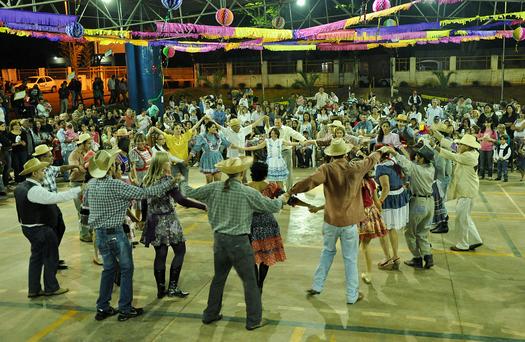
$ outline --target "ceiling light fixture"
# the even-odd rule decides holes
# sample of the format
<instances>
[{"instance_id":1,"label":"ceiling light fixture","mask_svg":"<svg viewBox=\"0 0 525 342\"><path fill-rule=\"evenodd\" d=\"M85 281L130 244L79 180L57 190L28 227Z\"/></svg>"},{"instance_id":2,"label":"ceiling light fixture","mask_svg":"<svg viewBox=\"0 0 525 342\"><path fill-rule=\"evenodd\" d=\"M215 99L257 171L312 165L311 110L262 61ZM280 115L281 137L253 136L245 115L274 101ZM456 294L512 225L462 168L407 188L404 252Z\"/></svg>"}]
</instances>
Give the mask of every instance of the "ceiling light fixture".
<instances>
[{"instance_id":1,"label":"ceiling light fixture","mask_svg":"<svg viewBox=\"0 0 525 342\"><path fill-rule=\"evenodd\" d=\"M296 4L301 7L303 7L305 4L305 0L297 0Z\"/></svg>"}]
</instances>

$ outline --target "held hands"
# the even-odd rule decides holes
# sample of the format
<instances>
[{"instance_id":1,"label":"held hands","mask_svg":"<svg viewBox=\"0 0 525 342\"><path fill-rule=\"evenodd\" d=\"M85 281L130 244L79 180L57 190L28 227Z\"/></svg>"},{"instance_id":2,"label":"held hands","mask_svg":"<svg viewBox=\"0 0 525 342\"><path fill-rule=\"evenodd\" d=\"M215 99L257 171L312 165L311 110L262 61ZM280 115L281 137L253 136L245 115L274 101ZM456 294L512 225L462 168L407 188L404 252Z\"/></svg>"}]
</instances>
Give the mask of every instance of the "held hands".
<instances>
[{"instance_id":1,"label":"held hands","mask_svg":"<svg viewBox=\"0 0 525 342\"><path fill-rule=\"evenodd\" d=\"M287 191L286 193L283 193L280 197L279 195L279 199L284 203L282 204L286 204L288 201L290 197L290 195Z\"/></svg>"},{"instance_id":2,"label":"held hands","mask_svg":"<svg viewBox=\"0 0 525 342\"><path fill-rule=\"evenodd\" d=\"M320 207L311 205L308 208L310 213L316 213L324 208L322 207L324 206L318 206Z\"/></svg>"},{"instance_id":3,"label":"held hands","mask_svg":"<svg viewBox=\"0 0 525 342\"><path fill-rule=\"evenodd\" d=\"M384 145L386 146L382 146L378 151L379 152L382 154L395 154L396 152L392 147L388 146Z\"/></svg>"}]
</instances>

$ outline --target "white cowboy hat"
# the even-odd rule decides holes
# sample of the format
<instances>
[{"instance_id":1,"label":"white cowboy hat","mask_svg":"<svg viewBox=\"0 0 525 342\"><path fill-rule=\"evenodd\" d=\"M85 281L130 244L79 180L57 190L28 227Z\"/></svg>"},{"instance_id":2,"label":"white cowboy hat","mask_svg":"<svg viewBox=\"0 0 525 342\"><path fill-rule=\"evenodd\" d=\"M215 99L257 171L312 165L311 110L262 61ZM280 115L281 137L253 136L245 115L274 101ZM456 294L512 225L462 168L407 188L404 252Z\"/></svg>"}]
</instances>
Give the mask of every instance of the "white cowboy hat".
<instances>
[{"instance_id":1,"label":"white cowboy hat","mask_svg":"<svg viewBox=\"0 0 525 342\"><path fill-rule=\"evenodd\" d=\"M338 138L332 140L330 145L324 151L325 154L329 156L337 156L344 155L351 151L352 147L343 140L344 139Z\"/></svg>"},{"instance_id":2,"label":"white cowboy hat","mask_svg":"<svg viewBox=\"0 0 525 342\"><path fill-rule=\"evenodd\" d=\"M36 157L47 154L47 153L52 151L52 149L48 146L46 144L43 144L36 146L35 151L32 155L34 157Z\"/></svg>"},{"instance_id":3,"label":"white cowboy hat","mask_svg":"<svg viewBox=\"0 0 525 342\"><path fill-rule=\"evenodd\" d=\"M340 120L335 120L330 124L328 126L341 128L345 130L345 127Z\"/></svg>"},{"instance_id":4,"label":"white cowboy hat","mask_svg":"<svg viewBox=\"0 0 525 342\"><path fill-rule=\"evenodd\" d=\"M253 157L247 157L244 156L236 158L231 158L221 161L214 166L225 174L236 174L246 170L253 164Z\"/></svg>"},{"instance_id":5,"label":"white cowboy hat","mask_svg":"<svg viewBox=\"0 0 525 342\"><path fill-rule=\"evenodd\" d=\"M130 135L128 134L130 134L126 128L120 128L116 131L115 135L118 137L126 137Z\"/></svg>"},{"instance_id":6,"label":"white cowboy hat","mask_svg":"<svg viewBox=\"0 0 525 342\"><path fill-rule=\"evenodd\" d=\"M76 144L79 145L91 139L91 135L88 133L82 133L84 134L80 134L78 140Z\"/></svg>"},{"instance_id":7,"label":"white cowboy hat","mask_svg":"<svg viewBox=\"0 0 525 342\"><path fill-rule=\"evenodd\" d=\"M88 169L92 177L97 178L101 178L105 176L115 162L115 160L118 155L120 151L119 149L115 149L111 150L100 150L89 160L89 164Z\"/></svg>"},{"instance_id":8,"label":"white cowboy hat","mask_svg":"<svg viewBox=\"0 0 525 342\"><path fill-rule=\"evenodd\" d=\"M465 134L458 143L462 145L465 145L471 147L475 149L479 149L481 145L479 143L474 136L469 134Z\"/></svg>"},{"instance_id":9,"label":"white cowboy hat","mask_svg":"<svg viewBox=\"0 0 525 342\"><path fill-rule=\"evenodd\" d=\"M34 172L45 168L50 164L47 162L42 162L36 158L32 158L24 164L24 168L22 172L19 172L21 176L33 173Z\"/></svg>"}]
</instances>

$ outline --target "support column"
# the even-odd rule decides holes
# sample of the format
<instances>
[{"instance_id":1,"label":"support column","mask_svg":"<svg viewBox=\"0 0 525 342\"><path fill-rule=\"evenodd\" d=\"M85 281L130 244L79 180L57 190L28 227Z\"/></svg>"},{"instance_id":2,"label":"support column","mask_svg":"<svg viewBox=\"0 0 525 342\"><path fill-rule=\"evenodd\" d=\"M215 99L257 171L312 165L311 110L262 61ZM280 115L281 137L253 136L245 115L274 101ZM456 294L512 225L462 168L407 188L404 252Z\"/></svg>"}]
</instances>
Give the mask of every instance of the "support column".
<instances>
[{"instance_id":1,"label":"support column","mask_svg":"<svg viewBox=\"0 0 525 342\"><path fill-rule=\"evenodd\" d=\"M303 60L297 60L296 69L297 73L299 73L303 71Z\"/></svg>"},{"instance_id":2,"label":"support column","mask_svg":"<svg viewBox=\"0 0 525 342\"><path fill-rule=\"evenodd\" d=\"M416 78L416 57L410 57L409 62L409 81L411 84L412 85L417 85Z\"/></svg>"},{"instance_id":3,"label":"support column","mask_svg":"<svg viewBox=\"0 0 525 342\"><path fill-rule=\"evenodd\" d=\"M449 71L456 71L457 69L457 57L455 56L450 56L449 59Z\"/></svg>"},{"instance_id":4,"label":"support column","mask_svg":"<svg viewBox=\"0 0 525 342\"><path fill-rule=\"evenodd\" d=\"M501 81L500 82L500 77L501 73L498 72L499 55L491 55L490 66L491 78L490 85L495 86L500 85Z\"/></svg>"},{"instance_id":5,"label":"support column","mask_svg":"<svg viewBox=\"0 0 525 342\"><path fill-rule=\"evenodd\" d=\"M152 100L155 105L160 108L161 117L163 113L163 106L164 100L163 96L161 47L150 47L136 46L128 43L126 46L126 61L128 77L128 88L130 107L138 112L148 107L148 100Z\"/></svg>"},{"instance_id":6,"label":"support column","mask_svg":"<svg viewBox=\"0 0 525 342\"><path fill-rule=\"evenodd\" d=\"M228 83L232 88L234 87L233 80L233 67L232 62L227 62L226 65L226 83Z\"/></svg>"},{"instance_id":7,"label":"support column","mask_svg":"<svg viewBox=\"0 0 525 342\"><path fill-rule=\"evenodd\" d=\"M335 85L340 86L340 79L341 81L340 74L340 60L336 59L338 60L334 60L333 69L333 74L332 74L335 79L335 80L333 79L329 81L329 84L332 85L335 83Z\"/></svg>"},{"instance_id":8,"label":"support column","mask_svg":"<svg viewBox=\"0 0 525 342\"><path fill-rule=\"evenodd\" d=\"M261 79L262 84L264 87L268 87L270 86L269 84L268 67L268 63L267 61L263 61L261 66L261 70L262 80Z\"/></svg>"}]
</instances>

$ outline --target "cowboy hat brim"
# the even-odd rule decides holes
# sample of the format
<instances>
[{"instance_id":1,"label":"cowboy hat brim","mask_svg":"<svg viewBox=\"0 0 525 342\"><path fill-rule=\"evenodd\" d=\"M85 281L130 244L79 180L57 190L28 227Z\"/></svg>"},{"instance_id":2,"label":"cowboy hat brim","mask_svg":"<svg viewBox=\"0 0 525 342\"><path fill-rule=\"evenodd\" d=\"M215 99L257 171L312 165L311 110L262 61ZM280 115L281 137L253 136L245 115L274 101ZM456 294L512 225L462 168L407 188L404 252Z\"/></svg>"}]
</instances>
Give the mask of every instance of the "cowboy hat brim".
<instances>
[{"instance_id":1,"label":"cowboy hat brim","mask_svg":"<svg viewBox=\"0 0 525 342\"><path fill-rule=\"evenodd\" d=\"M50 165L49 164L48 162L40 162L40 163L28 168L23 170L19 175L23 176L26 175L30 174L41 169L43 169Z\"/></svg>"},{"instance_id":2,"label":"cowboy hat brim","mask_svg":"<svg viewBox=\"0 0 525 342\"><path fill-rule=\"evenodd\" d=\"M215 164L215 167L220 171L226 174L235 174L240 173L250 168L253 163L253 157L245 157L243 156L238 158L242 161L241 162L240 164L228 165L230 159L227 159L222 161Z\"/></svg>"},{"instance_id":3,"label":"cowboy hat brim","mask_svg":"<svg viewBox=\"0 0 525 342\"><path fill-rule=\"evenodd\" d=\"M43 155L47 154L47 153L52 151L52 149L48 146L46 144L45 148L47 149L42 148L42 151L37 152L35 149L35 152L31 155L34 157L42 156Z\"/></svg>"},{"instance_id":4,"label":"cowboy hat brim","mask_svg":"<svg viewBox=\"0 0 525 342\"><path fill-rule=\"evenodd\" d=\"M343 150L339 149L335 149L336 145L331 145L323 151L328 156L336 156L345 155L349 153L352 149L352 148L349 144L345 143L344 145L345 149Z\"/></svg>"},{"instance_id":5,"label":"cowboy hat brim","mask_svg":"<svg viewBox=\"0 0 525 342\"><path fill-rule=\"evenodd\" d=\"M94 156L90 158L89 163L88 170L91 176L95 178L101 178L105 177L113 164L114 164L117 157L121 150L117 149L113 149L113 150L106 151L110 154L110 160L107 166L107 168L105 167L100 167L94 162L95 154Z\"/></svg>"}]
</instances>

